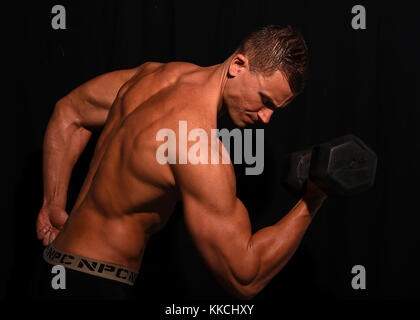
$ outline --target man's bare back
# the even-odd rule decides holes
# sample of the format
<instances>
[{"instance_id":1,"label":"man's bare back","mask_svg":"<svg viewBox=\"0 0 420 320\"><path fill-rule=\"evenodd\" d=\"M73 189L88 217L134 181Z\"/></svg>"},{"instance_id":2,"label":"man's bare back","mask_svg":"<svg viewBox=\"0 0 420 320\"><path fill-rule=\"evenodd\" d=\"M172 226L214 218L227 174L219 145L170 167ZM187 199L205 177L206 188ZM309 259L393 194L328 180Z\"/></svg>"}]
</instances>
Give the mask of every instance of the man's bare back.
<instances>
[{"instance_id":1,"label":"man's bare back","mask_svg":"<svg viewBox=\"0 0 420 320\"><path fill-rule=\"evenodd\" d=\"M129 267L133 269L139 269L148 238L165 225L179 197L174 176L169 166L160 164L156 161L156 150L160 144L156 141L156 133L163 128L171 128L177 130L178 120L185 119L182 114L188 114L188 118L195 114L196 124L200 125L201 121L211 122L215 129L217 125L216 105L220 97L221 75L214 72L215 68L203 68L189 63L147 63L128 81L122 86L111 108L106 124L98 141L88 174L75 205L64 228L53 243L57 249ZM212 102L214 108L205 108Z\"/></svg>"},{"instance_id":2,"label":"man's bare back","mask_svg":"<svg viewBox=\"0 0 420 320\"><path fill-rule=\"evenodd\" d=\"M199 253L220 284L228 291L240 298L249 299L261 291L292 257L313 217L326 198L326 194L308 179L306 192L289 213L275 224L252 233L250 220L247 210L236 194L236 182L232 164L217 163L179 163L161 164L157 159L157 133L162 129L178 130L179 121L186 121L189 130L198 128L209 136L217 126L217 116L226 111L238 128L258 121L268 123L275 109L285 107L302 89L302 75L306 69L306 47L302 38L289 27L269 26L248 37L246 48L241 48L221 64L205 68L187 63L147 63L137 68L117 71L102 75L77 88L58 102L47 129L44 141L44 202L37 219L37 234L46 246L52 242L54 247L65 252L138 270L149 238L165 225L177 201L182 200L185 224ZM88 174L69 218L65 211L67 188L73 166L89 140L92 128L105 126L98 141ZM219 158L223 158L221 142L217 140L218 146L207 140L207 150L218 148ZM263 69L253 70L249 56L255 65L263 65ZM177 147L176 156L178 160L182 153ZM188 147L194 143L188 139Z\"/></svg>"}]
</instances>

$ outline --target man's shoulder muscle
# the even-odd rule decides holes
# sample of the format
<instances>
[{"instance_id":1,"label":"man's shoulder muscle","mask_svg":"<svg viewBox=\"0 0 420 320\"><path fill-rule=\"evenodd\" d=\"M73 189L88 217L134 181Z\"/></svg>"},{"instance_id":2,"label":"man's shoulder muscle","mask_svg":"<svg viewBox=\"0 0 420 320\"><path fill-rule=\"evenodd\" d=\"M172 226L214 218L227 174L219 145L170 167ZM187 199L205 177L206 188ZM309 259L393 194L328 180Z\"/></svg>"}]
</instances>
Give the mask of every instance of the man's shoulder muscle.
<instances>
[{"instance_id":1,"label":"man's shoulder muscle","mask_svg":"<svg viewBox=\"0 0 420 320\"><path fill-rule=\"evenodd\" d=\"M142 74L145 75L151 72L155 72L157 71L162 73L168 76L175 76L179 75L196 70L201 67L194 64L186 62L168 62L166 63L150 61L146 62L139 66Z\"/></svg>"}]
</instances>

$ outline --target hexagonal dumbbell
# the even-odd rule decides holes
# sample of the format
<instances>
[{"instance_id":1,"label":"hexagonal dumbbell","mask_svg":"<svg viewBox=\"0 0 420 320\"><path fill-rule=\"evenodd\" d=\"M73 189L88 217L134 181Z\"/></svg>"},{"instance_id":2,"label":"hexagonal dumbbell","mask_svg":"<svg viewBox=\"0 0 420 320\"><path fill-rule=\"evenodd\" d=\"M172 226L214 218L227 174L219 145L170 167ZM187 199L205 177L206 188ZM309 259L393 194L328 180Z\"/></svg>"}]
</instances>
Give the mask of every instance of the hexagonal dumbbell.
<instances>
[{"instance_id":1,"label":"hexagonal dumbbell","mask_svg":"<svg viewBox=\"0 0 420 320\"><path fill-rule=\"evenodd\" d=\"M290 154L288 162L288 167L287 184L293 191L301 193L304 191L308 176L317 184L329 194L341 195L348 196L360 193L368 189L373 185L376 173L377 159L375 152L368 147L361 139L353 135L346 135L316 146L312 148Z\"/></svg>"}]
</instances>

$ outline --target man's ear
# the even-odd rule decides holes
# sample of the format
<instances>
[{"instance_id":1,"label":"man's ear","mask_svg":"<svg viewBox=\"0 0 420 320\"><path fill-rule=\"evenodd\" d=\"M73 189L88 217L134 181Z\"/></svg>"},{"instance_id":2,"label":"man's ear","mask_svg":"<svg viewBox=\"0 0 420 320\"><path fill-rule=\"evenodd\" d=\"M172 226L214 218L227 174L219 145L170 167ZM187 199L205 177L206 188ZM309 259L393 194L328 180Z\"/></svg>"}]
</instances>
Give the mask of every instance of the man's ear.
<instances>
[{"instance_id":1,"label":"man's ear","mask_svg":"<svg viewBox=\"0 0 420 320\"><path fill-rule=\"evenodd\" d=\"M242 54L235 54L233 58L230 63L230 65L228 71L228 76L231 77L235 77L237 76L246 69L249 69L249 62L247 57Z\"/></svg>"}]
</instances>

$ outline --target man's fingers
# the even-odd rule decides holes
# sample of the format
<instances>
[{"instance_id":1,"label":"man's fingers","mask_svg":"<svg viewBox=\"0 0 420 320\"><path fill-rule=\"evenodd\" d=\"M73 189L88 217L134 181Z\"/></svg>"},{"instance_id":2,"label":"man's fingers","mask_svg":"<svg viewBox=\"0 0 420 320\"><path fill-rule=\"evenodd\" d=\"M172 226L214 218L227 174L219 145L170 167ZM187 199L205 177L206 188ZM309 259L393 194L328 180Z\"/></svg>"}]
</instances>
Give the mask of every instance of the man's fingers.
<instances>
[{"instance_id":1,"label":"man's fingers","mask_svg":"<svg viewBox=\"0 0 420 320\"><path fill-rule=\"evenodd\" d=\"M53 228L49 225L43 225L42 227L37 230L37 235L39 235L39 237L37 238L41 239L48 233L46 232L50 232L52 229Z\"/></svg>"},{"instance_id":2,"label":"man's fingers","mask_svg":"<svg viewBox=\"0 0 420 320\"><path fill-rule=\"evenodd\" d=\"M51 232L50 232L48 245L52 243L54 240L56 236L55 232L53 231Z\"/></svg>"},{"instance_id":3,"label":"man's fingers","mask_svg":"<svg viewBox=\"0 0 420 320\"><path fill-rule=\"evenodd\" d=\"M43 226L43 227L38 230L37 231L37 238L40 240L42 240L45 236L48 230L48 227Z\"/></svg>"},{"instance_id":4,"label":"man's fingers","mask_svg":"<svg viewBox=\"0 0 420 320\"><path fill-rule=\"evenodd\" d=\"M55 239L59 231L55 231L49 226L45 227L44 227L38 231L37 232L37 238L40 240L42 240L44 246L46 246L53 242Z\"/></svg>"},{"instance_id":5,"label":"man's fingers","mask_svg":"<svg viewBox=\"0 0 420 320\"><path fill-rule=\"evenodd\" d=\"M42 230L38 231L37 232L37 238L38 240L42 240L43 239L43 235L44 235L42 231Z\"/></svg>"},{"instance_id":6,"label":"man's fingers","mask_svg":"<svg viewBox=\"0 0 420 320\"><path fill-rule=\"evenodd\" d=\"M43 239L43 245L46 246L50 243L48 243L49 239L50 231L48 231L45 235Z\"/></svg>"}]
</instances>

